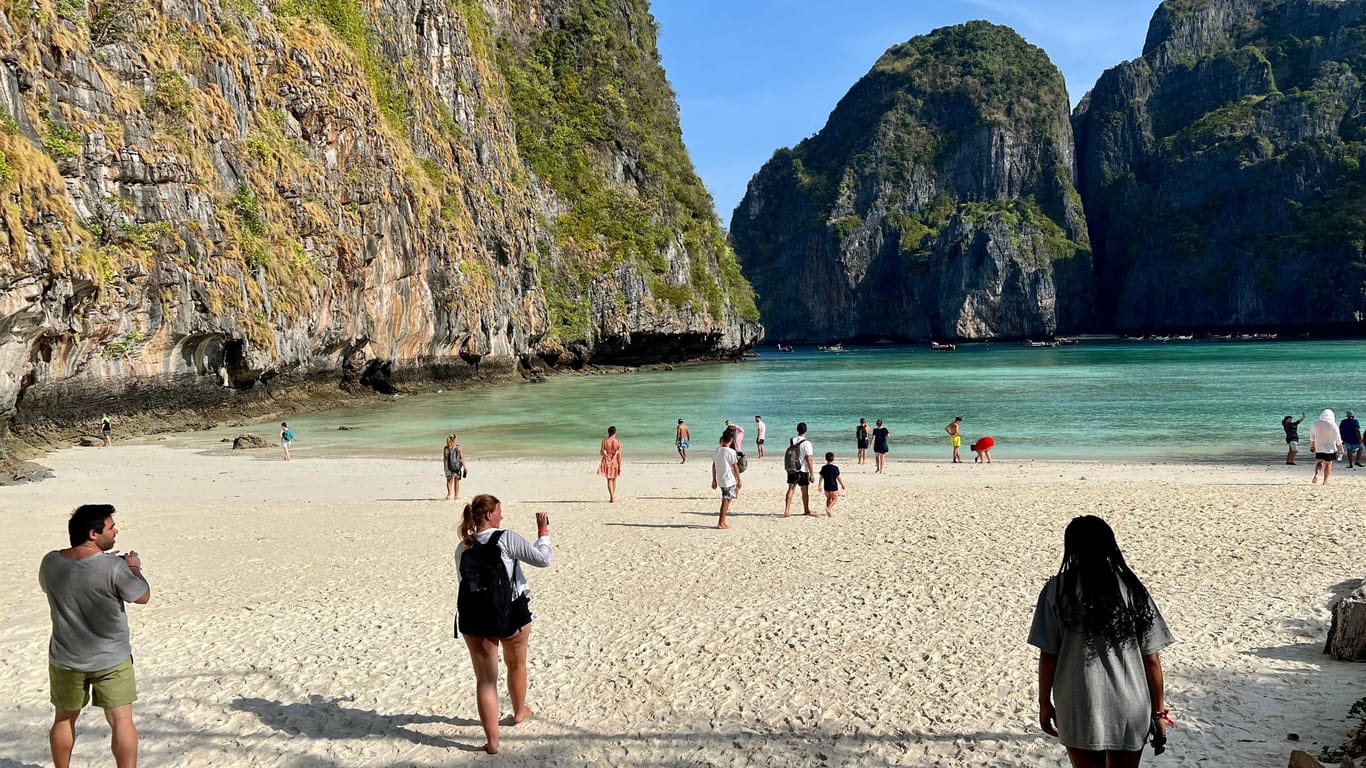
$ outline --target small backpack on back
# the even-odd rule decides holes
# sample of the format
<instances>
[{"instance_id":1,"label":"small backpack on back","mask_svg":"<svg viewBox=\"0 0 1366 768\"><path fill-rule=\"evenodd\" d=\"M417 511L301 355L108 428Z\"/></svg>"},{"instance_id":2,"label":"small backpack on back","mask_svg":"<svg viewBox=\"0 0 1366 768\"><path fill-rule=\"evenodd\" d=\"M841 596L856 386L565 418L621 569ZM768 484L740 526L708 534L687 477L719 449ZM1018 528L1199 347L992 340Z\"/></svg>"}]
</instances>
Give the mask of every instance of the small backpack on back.
<instances>
[{"instance_id":1,"label":"small backpack on back","mask_svg":"<svg viewBox=\"0 0 1366 768\"><path fill-rule=\"evenodd\" d=\"M286 428L284 432L283 438L285 441L292 442L294 439L294 434L292 428Z\"/></svg>"},{"instance_id":2,"label":"small backpack on back","mask_svg":"<svg viewBox=\"0 0 1366 768\"><path fill-rule=\"evenodd\" d=\"M808 440L804 436L793 440L786 449L784 457L784 466L786 471L791 472L802 472L807 470L802 459L800 446Z\"/></svg>"},{"instance_id":3,"label":"small backpack on back","mask_svg":"<svg viewBox=\"0 0 1366 768\"><path fill-rule=\"evenodd\" d=\"M447 449L446 456L447 469L457 476L463 476L463 463L460 449Z\"/></svg>"},{"instance_id":4,"label":"small backpack on back","mask_svg":"<svg viewBox=\"0 0 1366 768\"><path fill-rule=\"evenodd\" d=\"M746 471L748 465L746 455L740 451L736 451L736 468L737 472L742 473Z\"/></svg>"},{"instance_id":5,"label":"small backpack on back","mask_svg":"<svg viewBox=\"0 0 1366 768\"><path fill-rule=\"evenodd\" d=\"M499 541L504 531L498 530L484 544L476 544L462 553L459 565L460 581L457 600L456 633L484 637L504 638L513 634L511 610L513 601L513 586L502 557Z\"/></svg>"}]
</instances>

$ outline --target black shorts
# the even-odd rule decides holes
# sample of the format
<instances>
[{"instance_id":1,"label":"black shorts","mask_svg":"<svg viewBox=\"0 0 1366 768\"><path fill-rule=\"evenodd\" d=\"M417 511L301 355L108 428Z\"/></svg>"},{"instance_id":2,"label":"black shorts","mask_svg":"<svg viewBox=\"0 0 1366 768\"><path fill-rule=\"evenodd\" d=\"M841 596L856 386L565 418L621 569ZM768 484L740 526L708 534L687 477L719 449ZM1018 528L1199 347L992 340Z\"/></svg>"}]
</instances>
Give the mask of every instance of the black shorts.
<instances>
[{"instance_id":1,"label":"black shorts","mask_svg":"<svg viewBox=\"0 0 1366 768\"><path fill-rule=\"evenodd\" d=\"M869 446L869 442L866 438L862 440L857 440L857 448L861 450L866 450Z\"/></svg>"},{"instance_id":2,"label":"black shorts","mask_svg":"<svg viewBox=\"0 0 1366 768\"><path fill-rule=\"evenodd\" d=\"M810 477L809 473L804 471L800 472L787 471L787 484L805 487L810 484Z\"/></svg>"},{"instance_id":3,"label":"black shorts","mask_svg":"<svg viewBox=\"0 0 1366 768\"><path fill-rule=\"evenodd\" d=\"M529 593L514 600L510 607L510 623L513 629L507 637L513 636L532 621L532 616L529 610ZM462 630L458 614L456 620L456 634L472 634Z\"/></svg>"},{"instance_id":4,"label":"black shorts","mask_svg":"<svg viewBox=\"0 0 1366 768\"><path fill-rule=\"evenodd\" d=\"M760 446L765 445L765 439L761 438L757 438L759 439L756 439L756 444Z\"/></svg>"},{"instance_id":5,"label":"black shorts","mask_svg":"<svg viewBox=\"0 0 1366 768\"><path fill-rule=\"evenodd\" d=\"M1323 461L1335 461L1337 456L1336 452L1330 452L1326 453L1320 452L1316 452L1315 455L1316 460Z\"/></svg>"}]
</instances>

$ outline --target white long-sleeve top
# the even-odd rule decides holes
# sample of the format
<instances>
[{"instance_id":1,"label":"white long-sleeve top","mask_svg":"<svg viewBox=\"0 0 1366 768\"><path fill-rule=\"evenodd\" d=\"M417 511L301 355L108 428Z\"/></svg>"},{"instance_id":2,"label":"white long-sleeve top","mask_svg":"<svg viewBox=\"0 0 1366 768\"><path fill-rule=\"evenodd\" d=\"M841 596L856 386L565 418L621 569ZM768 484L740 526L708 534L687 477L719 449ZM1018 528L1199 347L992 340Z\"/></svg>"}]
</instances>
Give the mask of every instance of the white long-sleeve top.
<instances>
[{"instance_id":1,"label":"white long-sleeve top","mask_svg":"<svg viewBox=\"0 0 1366 768\"><path fill-rule=\"evenodd\" d=\"M550 536L539 536L533 544L515 531L503 529L491 528L474 534L476 539L482 544L487 542L496 530L504 530L504 534L499 540L498 544L513 587L514 599L529 594L529 585L521 569L516 568L516 562L520 561L538 567L545 567L551 564L553 553ZM471 547L461 541L454 554L458 579L462 554Z\"/></svg>"}]
</instances>

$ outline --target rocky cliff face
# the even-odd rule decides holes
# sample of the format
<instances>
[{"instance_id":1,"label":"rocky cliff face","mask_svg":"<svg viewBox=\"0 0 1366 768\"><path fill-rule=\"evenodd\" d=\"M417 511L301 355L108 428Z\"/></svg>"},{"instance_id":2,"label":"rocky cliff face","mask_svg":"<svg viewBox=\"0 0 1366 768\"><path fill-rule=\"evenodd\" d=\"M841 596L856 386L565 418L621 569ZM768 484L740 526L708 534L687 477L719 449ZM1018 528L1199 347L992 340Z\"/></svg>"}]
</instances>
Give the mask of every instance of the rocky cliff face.
<instances>
[{"instance_id":1,"label":"rocky cliff face","mask_svg":"<svg viewBox=\"0 0 1366 768\"><path fill-rule=\"evenodd\" d=\"M1107 71L1074 113L1080 185L1096 255L1100 322L1119 330L1200 327L1310 326L1359 331L1366 304L1366 180L1366 110L1361 79L1366 71L1366 3L1356 0L1168 0L1154 15L1142 57Z\"/></svg>"},{"instance_id":2,"label":"rocky cliff face","mask_svg":"<svg viewBox=\"0 0 1366 768\"><path fill-rule=\"evenodd\" d=\"M294 376L386 384L395 376L424 371L456 375L479 363L502 366L672 359L736 353L760 336L753 299L682 147L673 97L659 64L653 21L643 0L278 0L0 0L0 421L11 427L138 408L163 399L213 404L263 380Z\"/></svg>"},{"instance_id":3,"label":"rocky cliff face","mask_svg":"<svg viewBox=\"0 0 1366 768\"><path fill-rule=\"evenodd\" d=\"M783 339L842 339L860 337L961 339L1037 336L1081 328L1090 321L1091 262L1086 225L1075 186L1069 104L1062 76L1043 53L1006 27L974 22L939 30L890 49L838 104L823 130L793 148L780 150L754 177L730 224L735 249L756 291L768 336Z\"/></svg>"}]
</instances>

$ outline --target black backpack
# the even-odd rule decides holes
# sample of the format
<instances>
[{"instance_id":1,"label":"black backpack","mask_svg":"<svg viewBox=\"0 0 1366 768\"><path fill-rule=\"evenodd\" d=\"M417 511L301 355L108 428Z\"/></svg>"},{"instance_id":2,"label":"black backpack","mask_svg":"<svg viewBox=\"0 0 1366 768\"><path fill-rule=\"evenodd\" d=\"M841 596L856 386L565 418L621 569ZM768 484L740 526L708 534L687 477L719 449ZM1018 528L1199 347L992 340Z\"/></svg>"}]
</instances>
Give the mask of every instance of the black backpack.
<instances>
[{"instance_id":1,"label":"black backpack","mask_svg":"<svg viewBox=\"0 0 1366 768\"><path fill-rule=\"evenodd\" d=\"M457 602L457 633L483 637L503 638L512 635L517 628L512 626L513 584L503 560L499 541L504 531L499 530L493 533L485 544L476 544L462 553L459 565L460 580Z\"/></svg>"}]
</instances>

